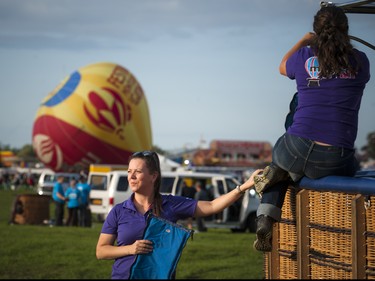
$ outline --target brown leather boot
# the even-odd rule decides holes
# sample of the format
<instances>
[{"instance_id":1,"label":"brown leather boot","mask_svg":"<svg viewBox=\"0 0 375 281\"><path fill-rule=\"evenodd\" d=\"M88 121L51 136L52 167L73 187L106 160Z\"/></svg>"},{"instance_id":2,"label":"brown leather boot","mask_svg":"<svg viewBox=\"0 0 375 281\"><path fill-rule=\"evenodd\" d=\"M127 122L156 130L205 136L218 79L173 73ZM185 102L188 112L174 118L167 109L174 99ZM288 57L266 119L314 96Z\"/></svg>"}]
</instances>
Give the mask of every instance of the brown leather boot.
<instances>
[{"instance_id":1,"label":"brown leather boot","mask_svg":"<svg viewBox=\"0 0 375 281\"><path fill-rule=\"evenodd\" d=\"M258 251L266 252L270 252L272 249L272 230L273 224L275 221L274 219L266 215L260 215L257 219L257 224L256 235L257 239L254 241L253 248L257 250Z\"/></svg>"},{"instance_id":2,"label":"brown leather boot","mask_svg":"<svg viewBox=\"0 0 375 281\"><path fill-rule=\"evenodd\" d=\"M255 188L256 192L260 194L263 193L264 190L278 182L286 180L289 178L289 174L286 171L271 163L270 165L266 166L262 174L261 174L254 176Z\"/></svg>"}]
</instances>

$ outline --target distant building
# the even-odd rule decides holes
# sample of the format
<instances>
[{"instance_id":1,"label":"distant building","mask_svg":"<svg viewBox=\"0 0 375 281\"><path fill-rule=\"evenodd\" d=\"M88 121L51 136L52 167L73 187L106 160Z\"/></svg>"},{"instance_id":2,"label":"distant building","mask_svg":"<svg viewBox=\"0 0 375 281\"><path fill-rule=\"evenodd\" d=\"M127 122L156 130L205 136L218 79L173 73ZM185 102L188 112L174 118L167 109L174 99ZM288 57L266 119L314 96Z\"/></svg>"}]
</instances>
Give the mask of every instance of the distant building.
<instances>
[{"instance_id":1,"label":"distant building","mask_svg":"<svg viewBox=\"0 0 375 281\"><path fill-rule=\"evenodd\" d=\"M266 164L271 162L272 158L272 146L269 142L259 141L242 141L220 140L212 140L208 149L197 149L192 157L193 165L198 166L216 166L239 167L262 167Z\"/></svg>"}]
</instances>

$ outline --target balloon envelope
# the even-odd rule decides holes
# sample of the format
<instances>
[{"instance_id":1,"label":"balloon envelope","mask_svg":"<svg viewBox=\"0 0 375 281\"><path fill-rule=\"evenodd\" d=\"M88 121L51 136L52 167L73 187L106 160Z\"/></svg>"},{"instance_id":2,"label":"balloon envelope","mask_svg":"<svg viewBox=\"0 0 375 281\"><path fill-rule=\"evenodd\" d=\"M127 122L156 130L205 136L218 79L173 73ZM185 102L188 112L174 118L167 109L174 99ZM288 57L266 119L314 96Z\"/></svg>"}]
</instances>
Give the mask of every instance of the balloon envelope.
<instances>
[{"instance_id":1,"label":"balloon envelope","mask_svg":"<svg viewBox=\"0 0 375 281\"><path fill-rule=\"evenodd\" d=\"M129 156L135 151L148 150L152 148L152 136L150 119L147 101L141 86L133 75L126 69L119 65L105 62L85 66L74 72L61 83L42 101L34 121L32 136L33 147L40 161L53 170L58 171L73 165L87 166L92 163L127 164Z\"/></svg>"}]
</instances>

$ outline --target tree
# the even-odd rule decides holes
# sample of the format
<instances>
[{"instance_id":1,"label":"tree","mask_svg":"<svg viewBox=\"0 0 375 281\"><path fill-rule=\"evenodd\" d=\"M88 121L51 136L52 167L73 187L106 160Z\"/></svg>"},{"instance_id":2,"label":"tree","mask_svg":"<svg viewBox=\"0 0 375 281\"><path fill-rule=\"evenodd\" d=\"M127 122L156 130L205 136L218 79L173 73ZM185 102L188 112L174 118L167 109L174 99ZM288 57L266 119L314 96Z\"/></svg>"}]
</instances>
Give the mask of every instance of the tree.
<instances>
[{"instance_id":1,"label":"tree","mask_svg":"<svg viewBox=\"0 0 375 281\"><path fill-rule=\"evenodd\" d=\"M33 149L32 145L28 144L26 145L25 145L16 153L18 157L25 159L30 158L35 158L36 156L36 155Z\"/></svg>"}]
</instances>

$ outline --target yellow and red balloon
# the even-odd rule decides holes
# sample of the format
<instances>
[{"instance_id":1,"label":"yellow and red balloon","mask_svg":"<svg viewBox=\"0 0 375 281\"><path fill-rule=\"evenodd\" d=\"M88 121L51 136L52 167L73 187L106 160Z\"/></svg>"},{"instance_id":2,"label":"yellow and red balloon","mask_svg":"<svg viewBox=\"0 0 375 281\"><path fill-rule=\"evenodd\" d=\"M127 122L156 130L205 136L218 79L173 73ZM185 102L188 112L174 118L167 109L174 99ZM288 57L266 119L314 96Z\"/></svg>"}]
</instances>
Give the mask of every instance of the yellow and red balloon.
<instances>
[{"instance_id":1,"label":"yellow and red balloon","mask_svg":"<svg viewBox=\"0 0 375 281\"><path fill-rule=\"evenodd\" d=\"M40 161L53 170L59 171L68 166L76 165L87 166L92 163L127 164L128 158L132 152L151 149L152 145L152 136L151 125L147 101L144 92L135 77L125 68L116 64L104 62L89 65L79 69L66 78L43 100L35 118L32 135L33 147Z\"/></svg>"}]
</instances>

